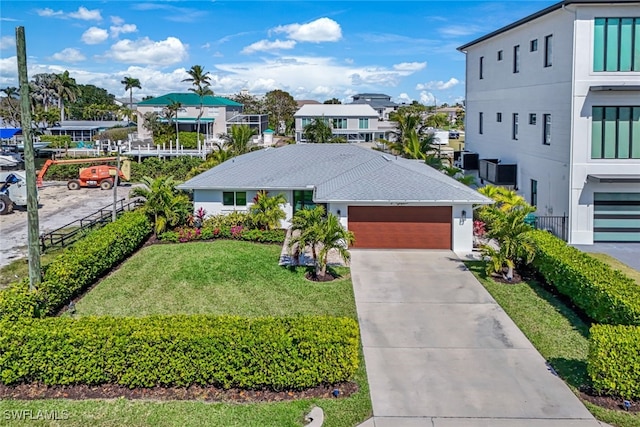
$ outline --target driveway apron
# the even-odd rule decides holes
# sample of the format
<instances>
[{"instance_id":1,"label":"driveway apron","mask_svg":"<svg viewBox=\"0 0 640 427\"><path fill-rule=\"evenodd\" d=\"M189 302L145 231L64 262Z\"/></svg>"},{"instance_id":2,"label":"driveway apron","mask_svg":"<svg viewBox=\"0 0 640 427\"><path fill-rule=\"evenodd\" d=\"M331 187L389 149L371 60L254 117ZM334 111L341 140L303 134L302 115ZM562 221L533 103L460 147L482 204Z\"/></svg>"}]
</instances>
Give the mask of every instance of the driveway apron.
<instances>
[{"instance_id":1,"label":"driveway apron","mask_svg":"<svg viewBox=\"0 0 640 427\"><path fill-rule=\"evenodd\" d=\"M490 295L453 252L418 250L352 250L351 270L372 401L374 418L368 421L370 427L403 426L459 426L464 427L487 426L599 426L597 422L565 384L549 370L543 358Z\"/></svg>"}]
</instances>

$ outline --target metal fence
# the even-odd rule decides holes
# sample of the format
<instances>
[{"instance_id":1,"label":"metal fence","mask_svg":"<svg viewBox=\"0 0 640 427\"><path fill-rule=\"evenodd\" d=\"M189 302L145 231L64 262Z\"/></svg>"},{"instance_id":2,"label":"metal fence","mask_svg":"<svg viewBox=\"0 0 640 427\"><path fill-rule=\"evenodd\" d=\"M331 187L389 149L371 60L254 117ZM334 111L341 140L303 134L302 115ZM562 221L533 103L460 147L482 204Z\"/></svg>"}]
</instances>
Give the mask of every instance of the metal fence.
<instances>
[{"instance_id":1,"label":"metal fence","mask_svg":"<svg viewBox=\"0 0 640 427\"><path fill-rule=\"evenodd\" d=\"M536 229L544 230L549 232L553 234L557 237L566 241L568 240L568 217L565 215L561 216L537 216L535 219L535 223L534 225Z\"/></svg>"},{"instance_id":2,"label":"metal fence","mask_svg":"<svg viewBox=\"0 0 640 427\"><path fill-rule=\"evenodd\" d=\"M41 251L44 253L47 249L54 248L62 248L71 245L84 236L90 231L94 229L100 228L112 221L113 209L113 204L110 204L89 215L74 221L48 233L43 233L40 237ZM128 200L123 198L115 202L117 216L123 212L132 210L144 203L140 199Z\"/></svg>"}]
</instances>

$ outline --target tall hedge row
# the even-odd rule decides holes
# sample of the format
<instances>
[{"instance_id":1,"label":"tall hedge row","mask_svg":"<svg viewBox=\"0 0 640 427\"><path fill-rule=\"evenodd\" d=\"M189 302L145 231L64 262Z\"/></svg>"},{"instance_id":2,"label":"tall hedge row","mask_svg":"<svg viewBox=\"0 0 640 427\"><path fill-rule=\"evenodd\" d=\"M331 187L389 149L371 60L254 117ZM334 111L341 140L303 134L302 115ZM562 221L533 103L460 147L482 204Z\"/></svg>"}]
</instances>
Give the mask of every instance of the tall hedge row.
<instances>
[{"instance_id":1,"label":"tall hedge row","mask_svg":"<svg viewBox=\"0 0 640 427\"><path fill-rule=\"evenodd\" d=\"M51 385L88 384L93 385L109 383L132 387L214 385L223 387L295 389L350 380L358 367L359 329L354 319L317 316L286 318L245 318L228 316L184 315L140 318L121 318L103 317L24 319L16 322L0 321L0 381L7 385L35 382Z\"/></svg>"},{"instance_id":2,"label":"tall hedge row","mask_svg":"<svg viewBox=\"0 0 640 427\"><path fill-rule=\"evenodd\" d=\"M595 325L590 329L589 352L587 362L587 370L593 382L593 386L597 391L621 396L629 399L640 398L640 327L635 326L607 325Z\"/></svg>"},{"instance_id":3,"label":"tall hedge row","mask_svg":"<svg viewBox=\"0 0 640 427\"><path fill-rule=\"evenodd\" d=\"M536 247L536 255L533 261L533 265L544 277L546 281L557 288L559 292L567 296L595 322L606 324L640 325L640 287L630 278L601 261L577 249L567 245L564 241L545 231L535 230L529 233Z\"/></svg>"},{"instance_id":4,"label":"tall hedge row","mask_svg":"<svg viewBox=\"0 0 640 427\"><path fill-rule=\"evenodd\" d=\"M136 211L123 214L118 220L92 232L60 255L45 268L43 279L36 292L28 292L26 282L18 283L0 292L0 318L39 317L54 313L116 265L137 249L151 232L151 225L144 214Z\"/></svg>"}]
</instances>

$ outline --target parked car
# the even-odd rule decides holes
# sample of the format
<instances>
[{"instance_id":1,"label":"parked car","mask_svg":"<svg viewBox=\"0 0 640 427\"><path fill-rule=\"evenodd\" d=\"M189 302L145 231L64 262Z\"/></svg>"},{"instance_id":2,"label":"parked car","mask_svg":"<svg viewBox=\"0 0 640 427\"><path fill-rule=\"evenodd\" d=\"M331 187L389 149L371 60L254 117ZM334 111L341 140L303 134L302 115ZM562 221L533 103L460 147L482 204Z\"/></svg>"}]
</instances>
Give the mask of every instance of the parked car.
<instances>
[{"instance_id":1,"label":"parked car","mask_svg":"<svg viewBox=\"0 0 640 427\"><path fill-rule=\"evenodd\" d=\"M449 133L449 138L452 139L459 139L460 135L459 131L455 130L450 130Z\"/></svg>"}]
</instances>

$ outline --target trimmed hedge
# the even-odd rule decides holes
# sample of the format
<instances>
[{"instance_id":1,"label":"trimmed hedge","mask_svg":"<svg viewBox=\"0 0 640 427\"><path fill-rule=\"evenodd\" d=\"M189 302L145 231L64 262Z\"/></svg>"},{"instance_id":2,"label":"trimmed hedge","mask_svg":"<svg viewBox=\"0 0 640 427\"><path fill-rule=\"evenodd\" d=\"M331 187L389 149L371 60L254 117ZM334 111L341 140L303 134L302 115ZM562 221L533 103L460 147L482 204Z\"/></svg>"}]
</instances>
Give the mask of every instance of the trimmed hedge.
<instances>
[{"instance_id":1,"label":"trimmed hedge","mask_svg":"<svg viewBox=\"0 0 640 427\"><path fill-rule=\"evenodd\" d=\"M51 385L85 384L92 385L111 383L131 387L210 385L225 387L287 389L298 389L350 380L355 373L359 362L359 330L355 319L322 316L246 318L231 316L190 316L178 315L141 318L122 318L104 317L28 319L16 322L0 321L0 381L7 385L36 382Z\"/></svg>"},{"instance_id":2,"label":"trimmed hedge","mask_svg":"<svg viewBox=\"0 0 640 427\"><path fill-rule=\"evenodd\" d=\"M547 282L557 288L559 292L567 296L595 322L606 324L640 325L640 287L630 278L601 261L577 249L567 245L564 241L545 231L535 230L529 233L536 247L536 255L532 264L543 276Z\"/></svg>"},{"instance_id":3,"label":"trimmed hedge","mask_svg":"<svg viewBox=\"0 0 640 427\"><path fill-rule=\"evenodd\" d=\"M54 313L138 248L151 231L151 224L142 212L136 211L123 214L118 220L92 232L69 249L65 251L46 267L41 284L37 292L29 292L26 288L26 283L22 282L0 292L0 318L38 317Z\"/></svg>"},{"instance_id":4,"label":"trimmed hedge","mask_svg":"<svg viewBox=\"0 0 640 427\"><path fill-rule=\"evenodd\" d=\"M640 327L632 326L595 325L590 329L589 350L587 368L595 389L599 392L608 393L630 399L640 398Z\"/></svg>"}]
</instances>

